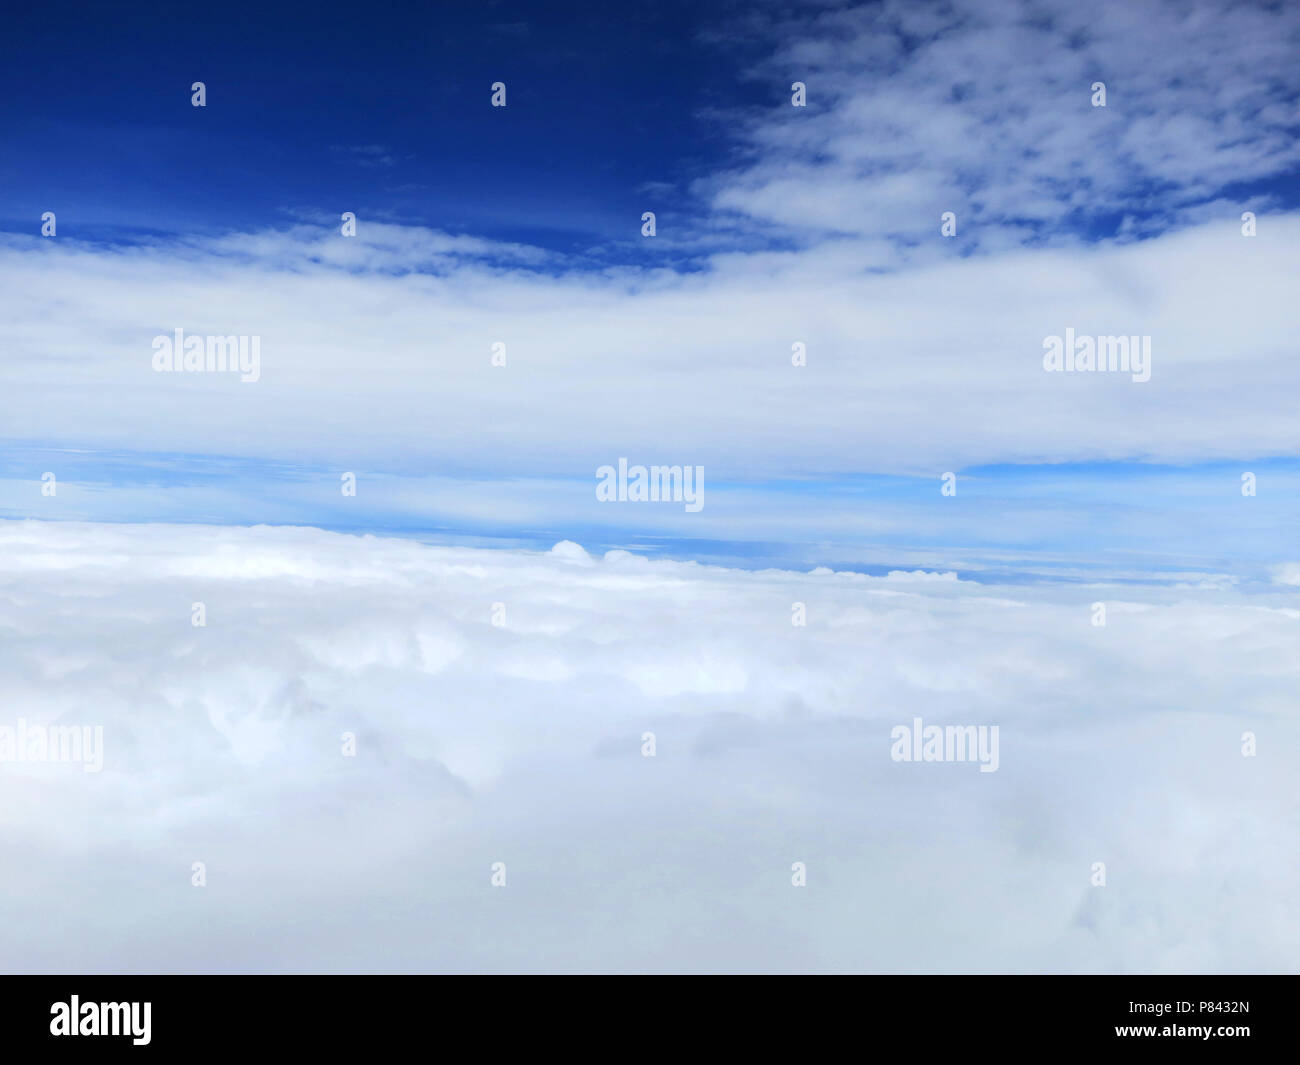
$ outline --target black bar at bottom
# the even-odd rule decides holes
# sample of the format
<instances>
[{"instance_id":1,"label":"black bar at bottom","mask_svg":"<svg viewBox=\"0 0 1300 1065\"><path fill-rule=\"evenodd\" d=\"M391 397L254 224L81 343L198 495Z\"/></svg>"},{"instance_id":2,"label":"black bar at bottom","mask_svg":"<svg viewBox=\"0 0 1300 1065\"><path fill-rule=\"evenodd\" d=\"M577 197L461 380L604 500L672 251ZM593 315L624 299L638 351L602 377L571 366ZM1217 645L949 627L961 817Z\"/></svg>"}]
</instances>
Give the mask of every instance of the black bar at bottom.
<instances>
[{"instance_id":1,"label":"black bar at bottom","mask_svg":"<svg viewBox=\"0 0 1300 1065\"><path fill-rule=\"evenodd\" d=\"M1140 1052L1193 1049L1234 1058L1257 1051L1295 1053L1297 978L1248 976L1183 977L869 976L811 983L788 978L721 981L713 976L685 987L662 981L568 978L568 982L478 981L437 976L276 976L52 976L0 978L0 1029L9 1061L17 1051L153 1054L316 1048L331 1055L397 1053L413 1045L431 1051L571 1048L603 1055L628 1050L673 1053L759 1044L766 1050L816 1051L832 1041L864 1050L898 1044L915 1049L1115 1049L1129 1043Z\"/></svg>"}]
</instances>

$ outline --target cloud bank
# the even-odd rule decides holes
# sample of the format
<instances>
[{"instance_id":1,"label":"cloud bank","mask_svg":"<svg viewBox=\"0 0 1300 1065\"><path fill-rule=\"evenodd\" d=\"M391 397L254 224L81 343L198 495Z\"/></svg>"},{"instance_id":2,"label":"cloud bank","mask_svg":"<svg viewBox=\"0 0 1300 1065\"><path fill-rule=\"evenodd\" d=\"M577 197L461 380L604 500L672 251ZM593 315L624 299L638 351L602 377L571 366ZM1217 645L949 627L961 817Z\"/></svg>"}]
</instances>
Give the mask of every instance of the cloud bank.
<instances>
[{"instance_id":1,"label":"cloud bank","mask_svg":"<svg viewBox=\"0 0 1300 1065\"><path fill-rule=\"evenodd\" d=\"M325 229L119 250L9 238L0 249L0 276L15 310L2 329L8 357L0 367L0 421L11 441L58 441L64 446L329 463L387 472L582 477L626 454L634 461L703 464L714 482L857 472L938 473L987 463L1138 459L1171 461L1297 454L1289 398L1300 386L1293 342L1300 324L1288 280L1300 273L1300 217L1264 218L1257 238L1245 238L1231 213L1225 219L1149 242L1070 250L1020 250L876 274L853 249L834 245L788 256L721 257L706 274L593 275L491 265L449 238L371 223L349 239ZM154 373L152 340L178 328L192 335L261 336L260 381L246 385L237 375ZM1151 336L1151 378L1135 384L1128 374L1045 373L1044 338L1078 333ZM442 241L456 265L443 274L414 271ZM794 343L806 345L807 366L791 365ZM491 365L497 342L504 345L506 366Z\"/></svg>"},{"instance_id":2,"label":"cloud bank","mask_svg":"<svg viewBox=\"0 0 1300 1065\"><path fill-rule=\"evenodd\" d=\"M560 546L549 552L481 551L299 529L122 526L0 522L0 723L103 725L104 769L90 774L68 764L0 764L0 837L7 855L0 960L19 971L770 971L1147 972L1294 971L1297 827L1296 608L1289 586L1246 598L1229 589L986 587L937 573L746 572ZM892 762L890 729L919 717L936 724L999 724L1000 768ZM207 863L207 887L190 886L194 861ZM492 863L506 863L507 886L490 886ZM806 863L807 887L791 886L792 863ZM1092 863L1106 863L1107 886L1091 886ZM356 757L341 755L342 733L357 735ZM1241 755L1245 731L1257 735L1256 756ZM1107 603L1107 625L1092 625L1096 601ZM792 603L804 603L807 625L792 625ZM192 626L193 603L205 604L206 626ZM642 756L644 733L655 733L656 756Z\"/></svg>"}]
</instances>

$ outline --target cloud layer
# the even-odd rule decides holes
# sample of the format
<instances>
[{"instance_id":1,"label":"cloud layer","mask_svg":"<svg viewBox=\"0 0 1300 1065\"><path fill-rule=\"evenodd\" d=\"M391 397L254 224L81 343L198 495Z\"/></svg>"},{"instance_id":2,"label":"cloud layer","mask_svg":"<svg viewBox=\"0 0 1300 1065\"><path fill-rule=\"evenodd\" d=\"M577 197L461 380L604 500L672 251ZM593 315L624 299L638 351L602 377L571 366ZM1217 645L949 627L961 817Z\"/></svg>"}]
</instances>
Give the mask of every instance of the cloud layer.
<instances>
[{"instance_id":1,"label":"cloud layer","mask_svg":"<svg viewBox=\"0 0 1300 1065\"><path fill-rule=\"evenodd\" d=\"M547 553L455 549L305 530L0 522L0 722L103 725L106 761L97 775L70 765L0 765L0 831L8 861L0 952L7 970L70 971L1293 971L1300 935L1292 909L1299 810L1292 778L1300 737L1292 712L1297 612L1289 588L1246 598L1228 590L988 588L936 574L755 573L587 552L566 543ZM984 775L974 765L893 763L889 730L918 716L927 723L1000 725L1000 770ZM192 862L207 863L208 887L190 887ZM793 862L807 863L808 887L790 886ZM507 887L490 886L491 863L506 862ZM1258 756L1241 756L1244 731L1258 735ZM1096 861L1107 863L1107 887L1088 883ZM340 755L342 733L357 734L357 756ZM1094 601L1108 603L1106 627L1092 626ZM207 626L191 626L192 603L205 603ZM656 757L640 754L645 731L656 734ZM791 625L794 602L806 604L807 626Z\"/></svg>"},{"instance_id":2,"label":"cloud layer","mask_svg":"<svg viewBox=\"0 0 1300 1065\"><path fill-rule=\"evenodd\" d=\"M336 463L389 472L586 476L624 454L634 461L703 464L713 481L860 472L939 472L992 462L1124 459L1185 460L1297 454L1289 398L1300 387L1293 343L1300 324L1288 280L1300 273L1300 218L1265 217L1258 238L1243 237L1231 213L1220 222L1137 245L1015 251L875 275L852 250L829 247L788 256L723 257L706 274L632 276L560 273L490 265L454 239L370 223L353 240L326 229L123 250L10 239L0 251L0 274L15 311L2 329L9 357L0 368L0 420L9 439L71 446ZM261 379L246 385L235 375L155 373L151 343L179 327L188 334L261 336ZM1078 334L1151 335L1152 379L1138 385L1126 374L1062 374L1043 371L1044 337ZM452 263L444 274L410 272L433 256ZM790 364L795 342L806 344L807 366ZM490 364L496 342L505 344L506 366Z\"/></svg>"}]
</instances>

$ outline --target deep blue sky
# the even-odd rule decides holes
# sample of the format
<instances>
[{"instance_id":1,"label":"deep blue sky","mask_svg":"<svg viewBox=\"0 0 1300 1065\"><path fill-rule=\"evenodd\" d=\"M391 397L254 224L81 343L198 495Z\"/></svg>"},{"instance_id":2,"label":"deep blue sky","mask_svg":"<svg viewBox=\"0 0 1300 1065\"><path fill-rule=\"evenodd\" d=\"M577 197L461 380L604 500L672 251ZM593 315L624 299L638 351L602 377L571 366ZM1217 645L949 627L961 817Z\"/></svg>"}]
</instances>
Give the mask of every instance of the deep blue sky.
<instances>
[{"instance_id":1,"label":"deep blue sky","mask_svg":"<svg viewBox=\"0 0 1300 1065\"><path fill-rule=\"evenodd\" d=\"M285 224L288 212L353 210L359 214L571 250L635 235L629 223L649 208L670 216L692 210L685 198L644 191L649 182L683 183L708 171L729 150L722 125L707 118L710 109L770 101L773 88L733 76L747 49L743 37L712 47L699 36L733 5L634 0L624 3L320 4L310 6L52 3L12 10L0 48L0 136L8 147L0 164L0 226L27 233L33 218L57 203L61 231L69 236L130 238L130 229L207 232ZM490 84L507 83L508 107L489 107ZM190 84L207 84L207 108L190 107ZM374 146L392 161L379 164L362 150Z\"/></svg>"}]
</instances>

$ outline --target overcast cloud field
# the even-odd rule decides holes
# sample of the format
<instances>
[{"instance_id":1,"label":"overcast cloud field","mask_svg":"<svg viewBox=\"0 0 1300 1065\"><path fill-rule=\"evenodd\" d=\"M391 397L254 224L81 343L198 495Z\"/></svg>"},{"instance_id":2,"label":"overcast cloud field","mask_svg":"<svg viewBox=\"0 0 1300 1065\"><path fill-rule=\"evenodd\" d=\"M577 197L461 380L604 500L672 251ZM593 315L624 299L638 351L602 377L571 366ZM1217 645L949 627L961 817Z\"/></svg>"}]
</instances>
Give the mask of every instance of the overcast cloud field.
<instances>
[{"instance_id":1,"label":"overcast cloud field","mask_svg":"<svg viewBox=\"0 0 1300 1065\"><path fill-rule=\"evenodd\" d=\"M12 973L1294 973L1300 970L1300 652L1300 7L1262 3L892 2L405 5L315 12L62 4L12 18L0 65L0 324L0 971Z\"/></svg>"}]
</instances>

